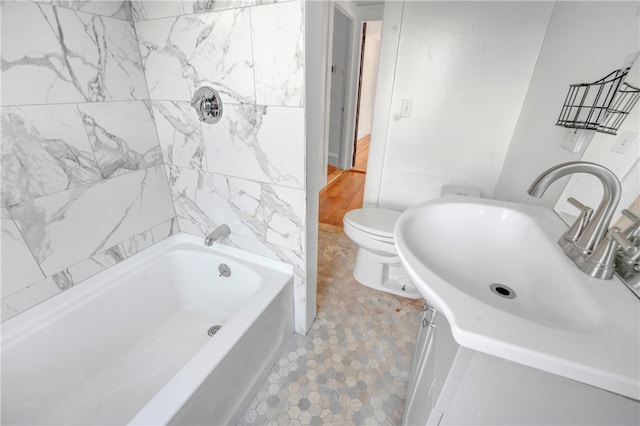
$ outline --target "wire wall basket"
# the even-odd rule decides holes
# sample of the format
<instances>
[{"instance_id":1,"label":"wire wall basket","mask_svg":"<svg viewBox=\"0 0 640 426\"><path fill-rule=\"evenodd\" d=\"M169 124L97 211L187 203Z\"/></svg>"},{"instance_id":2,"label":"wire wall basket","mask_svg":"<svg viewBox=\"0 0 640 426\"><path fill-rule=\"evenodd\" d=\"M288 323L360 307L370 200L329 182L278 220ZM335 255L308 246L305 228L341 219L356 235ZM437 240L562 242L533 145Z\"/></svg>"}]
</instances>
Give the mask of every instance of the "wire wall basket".
<instances>
[{"instance_id":1,"label":"wire wall basket","mask_svg":"<svg viewBox=\"0 0 640 426\"><path fill-rule=\"evenodd\" d=\"M594 130L598 132L615 135L626 117L640 98L640 89L622 81L630 71L628 67L626 70L616 70L605 77L593 83L571 84L556 125L577 129Z\"/></svg>"}]
</instances>

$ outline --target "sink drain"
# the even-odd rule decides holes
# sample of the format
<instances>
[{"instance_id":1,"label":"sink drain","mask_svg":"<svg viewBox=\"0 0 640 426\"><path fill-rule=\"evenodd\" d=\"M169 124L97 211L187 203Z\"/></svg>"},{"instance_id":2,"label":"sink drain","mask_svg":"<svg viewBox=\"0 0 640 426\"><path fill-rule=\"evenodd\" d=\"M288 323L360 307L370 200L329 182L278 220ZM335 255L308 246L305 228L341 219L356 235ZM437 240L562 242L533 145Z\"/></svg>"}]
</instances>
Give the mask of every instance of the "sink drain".
<instances>
[{"instance_id":1,"label":"sink drain","mask_svg":"<svg viewBox=\"0 0 640 426\"><path fill-rule=\"evenodd\" d=\"M211 327L210 327L208 331L208 335L211 336L215 335L221 328L221 325L215 325Z\"/></svg>"},{"instance_id":2,"label":"sink drain","mask_svg":"<svg viewBox=\"0 0 640 426\"><path fill-rule=\"evenodd\" d=\"M501 297L508 299L513 299L517 296L516 295L515 291L509 287L503 284L499 283L494 283L490 285L490 290L495 294Z\"/></svg>"}]
</instances>

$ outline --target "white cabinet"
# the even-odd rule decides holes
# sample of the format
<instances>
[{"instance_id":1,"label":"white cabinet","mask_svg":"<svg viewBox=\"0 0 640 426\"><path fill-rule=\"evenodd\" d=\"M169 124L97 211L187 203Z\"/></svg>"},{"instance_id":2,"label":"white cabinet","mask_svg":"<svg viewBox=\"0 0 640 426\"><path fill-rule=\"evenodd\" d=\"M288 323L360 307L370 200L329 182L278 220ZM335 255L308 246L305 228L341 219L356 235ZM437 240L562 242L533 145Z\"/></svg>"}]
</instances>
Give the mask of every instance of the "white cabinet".
<instances>
[{"instance_id":1,"label":"white cabinet","mask_svg":"<svg viewBox=\"0 0 640 426\"><path fill-rule=\"evenodd\" d=\"M404 424L412 425L421 423L422 419L426 419L429 415L433 408L433 391L435 372L435 352L434 343L435 324L431 322L435 319L436 315L434 310L425 304L425 310L422 317L413 358L405 407Z\"/></svg>"},{"instance_id":2,"label":"white cabinet","mask_svg":"<svg viewBox=\"0 0 640 426\"><path fill-rule=\"evenodd\" d=\"M626 424L640 425L640 402L597 388L540 370L462 347L455 342L445 317L429 308L423 316L411 370L403 420L403 425L443 425L466 424L482 425L519 424Z\"/></svg>"}]
</instances>

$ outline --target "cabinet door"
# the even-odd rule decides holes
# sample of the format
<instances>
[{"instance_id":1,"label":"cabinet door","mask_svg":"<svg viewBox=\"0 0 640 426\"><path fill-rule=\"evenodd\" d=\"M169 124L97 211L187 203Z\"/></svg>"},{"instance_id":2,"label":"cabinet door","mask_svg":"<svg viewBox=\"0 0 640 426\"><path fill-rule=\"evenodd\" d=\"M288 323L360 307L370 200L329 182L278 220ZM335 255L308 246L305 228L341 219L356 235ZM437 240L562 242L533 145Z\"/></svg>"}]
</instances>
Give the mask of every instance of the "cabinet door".
<instances>
[{"instance_id":1,"label":"cabinet door","mask_svg":"<svg viewBox=\"0 0 640 426\"><path fill-rule=\"evenodd\" d=\"M419 324L416 342L413 356L409 372L407 395L411 394L415 386L415 380L417 373L418 367L421 363L425 353L426 349L427 338L430 331L430 327L423 325L429 323L432 319L434 312L434 308L430 306L427 302L425 302L422 309L423 313Z\"/></svg>"},{"instance_id":2,"label":"cabinet door","mask_svg":"<svg viewBox=\"0 0 640 426\"><path fill-rule=\"evenodd\" d=\"M405 425L414 425L425 424L428 417L433 407L433 387L435 367L435 362L434 335L435 330L433 322L436 314L432 307L426 310L422 318L414 355L402 424Z\"/></svg>"},{"instance_id":3,"label":"cabinet door","mask_svg":"<svg viewBox=\"0 0 640 426\"><path fill-rule=\"evenodd\" d=\"M434 390L435 404L436 409L443 410L451 397L451 391L456 388L459 377L464 371L472 352L466 348L462 348L454 339L447 319L442 315L438 315L435 321L437 332L434 344L436 353L435 382ZM449 383L448 392L444 389L447 382Z\"/></svg>"}]
</instances>

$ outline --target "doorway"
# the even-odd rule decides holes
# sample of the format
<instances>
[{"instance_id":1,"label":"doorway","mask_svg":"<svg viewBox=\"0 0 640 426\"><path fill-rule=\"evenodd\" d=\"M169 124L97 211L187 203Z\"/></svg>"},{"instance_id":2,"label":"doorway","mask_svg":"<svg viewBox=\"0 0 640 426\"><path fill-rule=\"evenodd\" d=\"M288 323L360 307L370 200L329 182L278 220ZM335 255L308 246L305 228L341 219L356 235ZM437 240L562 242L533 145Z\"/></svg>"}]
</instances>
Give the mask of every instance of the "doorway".
<instances>
[{"instance_id":1,"label":"doorway","mask_svg":"<svg viewBox=\"0 0 640 426\"><path fill-rule=\"evenodd\" d=\"M345 213L351 210L362 207L365 178L372 123L379 48L382 20L359 21L357 49L351 48L353 38L354 20L338 7L334 7L331 64L331 86L329 106L329 134L327 161L327 185L320 191L319 212L319 223L328 225L342 227L342 219ZM352 49L357 52L352 56Z\"/></svg>"},{"instance_id":2,"label":"doorway","mask_svg":"<svg viewBox=\"0 0 640 426\"><path fill-rule=\"evenodd\" d=\"M362 34L362 40L360 52L360 63L356 106L355 125L355 133L351 169L357 171L366 172L367 160L373 120L373 112L375 101L375 92L377 76L378 60L382 21L367 21L363 23Z\"/></svg>"}]
</instances>

